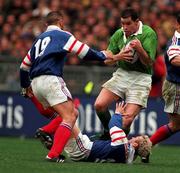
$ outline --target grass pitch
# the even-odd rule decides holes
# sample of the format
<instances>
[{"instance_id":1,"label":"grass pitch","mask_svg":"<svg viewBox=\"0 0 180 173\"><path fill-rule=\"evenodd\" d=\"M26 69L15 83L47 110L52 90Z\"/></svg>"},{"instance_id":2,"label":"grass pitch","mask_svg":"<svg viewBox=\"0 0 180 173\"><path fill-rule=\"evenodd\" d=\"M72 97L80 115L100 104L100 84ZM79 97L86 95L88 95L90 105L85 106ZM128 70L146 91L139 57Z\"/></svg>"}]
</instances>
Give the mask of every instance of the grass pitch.
<instances>
[{"instance_id":1,"label":"grass pitch","mask_svg":"<svg viewBox=\"0 0 180 173\"><path fill-rule=\"evenodd\" d=\"M62 164L46 162L44 159L47 153L46 149L42 147L41 143L37 140L33 139L26 139L14 138L0 137L0 173L85 173L132 173L130 172L137 173L180 173L180 146L158 146L153 149L153 153L151 156L149 164L140 163L140 159L138 159L131 165L122 164L104 163L98 163L72 162L68 160L67 163L62 163Z\"/></svg>"}]
</instances>

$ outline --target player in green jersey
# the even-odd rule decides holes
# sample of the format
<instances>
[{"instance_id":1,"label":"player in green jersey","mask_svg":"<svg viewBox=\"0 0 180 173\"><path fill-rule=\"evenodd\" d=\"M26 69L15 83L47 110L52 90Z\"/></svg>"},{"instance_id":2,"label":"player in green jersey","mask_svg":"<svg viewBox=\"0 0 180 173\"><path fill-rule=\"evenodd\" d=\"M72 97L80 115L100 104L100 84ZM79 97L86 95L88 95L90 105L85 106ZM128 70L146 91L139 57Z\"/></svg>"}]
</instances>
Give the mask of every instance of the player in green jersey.
<instances>
[{"instance_id":1,"label":"player in green jersey","mask_svg":"<svg viewBox=\"0 0 180 173\"><path fill-rule=\"evenodd\" d=\"M121 53L121 58L117 63L114 61L107 62L107 64L114 64L116 63L118 67L117 71L113 73L113 77L104 84L102 89L95 102L95 108L98 116L104 126L105 138L108 131L108 123L111 117L109 112L108 107L111 103L120 99L124 99L127 104L125 111L127 115L123 117L124 125L124 130L129 131L132 122L141 109L146 107L147 103L148 96L151 88L152 65L155 59L156 55L157 40L157 36L155 32L152 28L148 26L143 24L139 19L137 12L133 8L128 8L123 10L121 16L121 20L122 28L118 29L112 36L109 43L108 50L114 54ZM130 50L129 53L133 58L127 57L127 51Z\"/></svg>"}]
</instances>

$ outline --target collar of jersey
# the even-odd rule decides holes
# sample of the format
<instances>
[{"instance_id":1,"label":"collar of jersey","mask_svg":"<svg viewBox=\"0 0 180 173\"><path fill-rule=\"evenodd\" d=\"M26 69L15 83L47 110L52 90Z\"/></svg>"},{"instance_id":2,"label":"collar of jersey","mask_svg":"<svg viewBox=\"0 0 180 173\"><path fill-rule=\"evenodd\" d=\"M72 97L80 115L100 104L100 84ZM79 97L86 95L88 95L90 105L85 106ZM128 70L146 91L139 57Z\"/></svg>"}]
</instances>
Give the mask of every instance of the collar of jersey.
<instances>
[{"instance_id":1,"label":"collar of jersey","mask_svg":"<svg viewBox=\"0 0 180 173\"><path fill-rule=\"evenodd\" d=\"M135 33L131 35L135 35L142 34L142 29L143 25L141 21L139 21L139 27L136 33Z\"/></svg>"},{"instance_id":2,"label":"collar of jersey","mask_svg":"<svg viewBox=\"0 0 180 173\"><path fill-rule=\"evenodd\" d=\"M57 30L62 31L58 26L54 25L49 25L46 30L46 33L48 31Z\"/></svg>"},{"instance_id":3,"label":"collar of jersey","mask_svg":"<svg viewBox=\"0 0 180 173\"><path fill-rule=\"evenodd\" d=\"M143 27L143 23L141 21L139 21L139 27L136 33L136 32L130 36L134 36L135 35L135 36L139 34L142 34L142 27ZM125 36L125 32L123 36L123 39L125 43L127 40L126 36ZM124 31L123 31L124 32Z\"/></svg>"},{"instance_id":4,"label":"collar of jersey","mask_svg":"<svg viewBox=\"0 0 180 173\"><path fill-rule=\"evenodd\" d=\"M175 37L180 38L180 33L176 31L175 32Z\"/></svg>"}]
</instances>

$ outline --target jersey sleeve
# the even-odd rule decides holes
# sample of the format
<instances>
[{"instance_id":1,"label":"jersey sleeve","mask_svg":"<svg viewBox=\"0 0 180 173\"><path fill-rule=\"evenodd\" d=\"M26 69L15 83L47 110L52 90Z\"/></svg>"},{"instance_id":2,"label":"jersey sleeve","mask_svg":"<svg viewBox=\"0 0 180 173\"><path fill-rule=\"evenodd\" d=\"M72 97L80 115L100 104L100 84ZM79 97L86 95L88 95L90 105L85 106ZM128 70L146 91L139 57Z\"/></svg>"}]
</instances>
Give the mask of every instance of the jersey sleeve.
<instances>
[{"instance_id":1,"label":"jersey sleeve","mask_svg":"<svg viewBox=\"0 0 180 173\"><path fill-rule=\"evenodd\" d=\"M168 48L167 52L168 58L169 56L169 61L170 61L177 56L180 56L180 45L172 45Z\"/></svg>"},{"instance_id":2,"label":"jersey sleeve","mask_svg":"<svg viewBox=\"0 0 180 173\"><path fill-rule=\"evenodd\" d=\"M111 138L111 145L114 146L115 146L127 143L128 142L127 137L125 133L122 129L122 115L120 114L114 114L111 118L111 119L109 123L109 125L108 125L110 130L109 131Z\"/></svg>"},{"instance_id":3,"label":"jersey sleeve","mask_svg":"<svg viewBox=\"0 0 180 173\"><path fill-rule=\"evenodd\" d=\"M151 59L154 61L156 57L157 43L157 37L156 33L152 30L152 31L147 33L146 38L144 40L143 45L142 45L145 50Z\"/></svg>"},{"instance_id":4,"label":"jersey sleeve","mask_svg":"<svg viewBox=\"0 0 180 173\"><path fill-rule=\"evenodd\" d=\"M28 51L27 55L26 55L21 64L20 69L20 83L22 88L26 88L30 86L29 70L30 70L32 64L31 60L30 51Z\"/></svg>"},{"instance_id":5,"label":"jersey sleeve","mask_svg":"<svg viewBox=\"0 0 180 173\"><path fill-rule=\"evenodd\" d=\"M107 49L109 50L114 54L115 54L119 53L120 49L119 50L118 43L119 33L120 31L119 30L115 32L110 39L109 44Z\"/></svg>"},{"instance_id":6,"label":"jersey sleeve","mask_svg":"<svg viewBox=\"0 0 180 173\"><path fill-rule=\"evenodd\" d=\"M75 38L72 34L64 46L63 49L69 52L76 54L80 59L95 60L104 61L106 59L106 55L102 52L100 52L90 48L87 44L83 43Z\"/></svg>"},{"instance_id":7,"label":"jersey sleeve","mask_svg":"<svg viewBox=\"0 0 180 173\"><path fill-rule=\"evenodd\" d=\"M27 54L23 60L21 64L20 69L22 69L26 71L29 71L31 67L32 63L31 61L30 50L29 50Z\"/></svg>"}]
</instances>

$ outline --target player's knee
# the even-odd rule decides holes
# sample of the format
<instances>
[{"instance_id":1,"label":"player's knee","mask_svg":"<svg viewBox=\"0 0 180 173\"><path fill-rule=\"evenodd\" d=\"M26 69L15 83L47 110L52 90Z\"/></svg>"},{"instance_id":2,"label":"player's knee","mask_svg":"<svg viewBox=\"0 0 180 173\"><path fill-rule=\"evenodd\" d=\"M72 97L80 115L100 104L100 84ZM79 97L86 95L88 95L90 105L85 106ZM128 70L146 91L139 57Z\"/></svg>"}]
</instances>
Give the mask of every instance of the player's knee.
<instances>
[{"instance_id":1,"label":"player's knee","mask_svg":"<svg viewBox=\"0 0 180 173\"><path fill-rule=\"evenodd\" d=\"M106 107L102 102L96 101L94 105L95 108L97 112L101 112L106 110Z\"/></svg>"},{"instance_id":2,"label":"player's knee","mask_svg":"<svg viewBox=\"0 0 180 173\"><path fill-rule=\"evenodd\" d=\"M74 115L75 119L77 119L79 115L79 113L77 109L74 110Z\"/></svg>"},{"instance_id":3,"label":"player's knee","mask_svg":"<svg viewBox=\"0 0 180 173\"><path fill-rule=\"evenodd\" d=\"M66 115L63 119L64 121L72 125L75 124L76 121L78 116L78 111L75 109L69 113L67 117Z\"/></svg>"},{"instance_id":4,"label":"player's knee","mask_svg":"<svg viewBox=\"0 0 180 173\"><path fill-rule=\"evenodd\" d=\"M78 117L78 112L75 108L71 115L71 121L75 123Z\"/></svg>"},{"instance_id":5,"label":"player's knee","mask_svg":"<svg viewBox=\"0 0 180 173\"><path fill-rule=\"evenodd\" d=\"M172 132L176 132L180 131L180 124L175 122L170 122L168 125L168 126Z\"/></svg>"}]
</instances>

